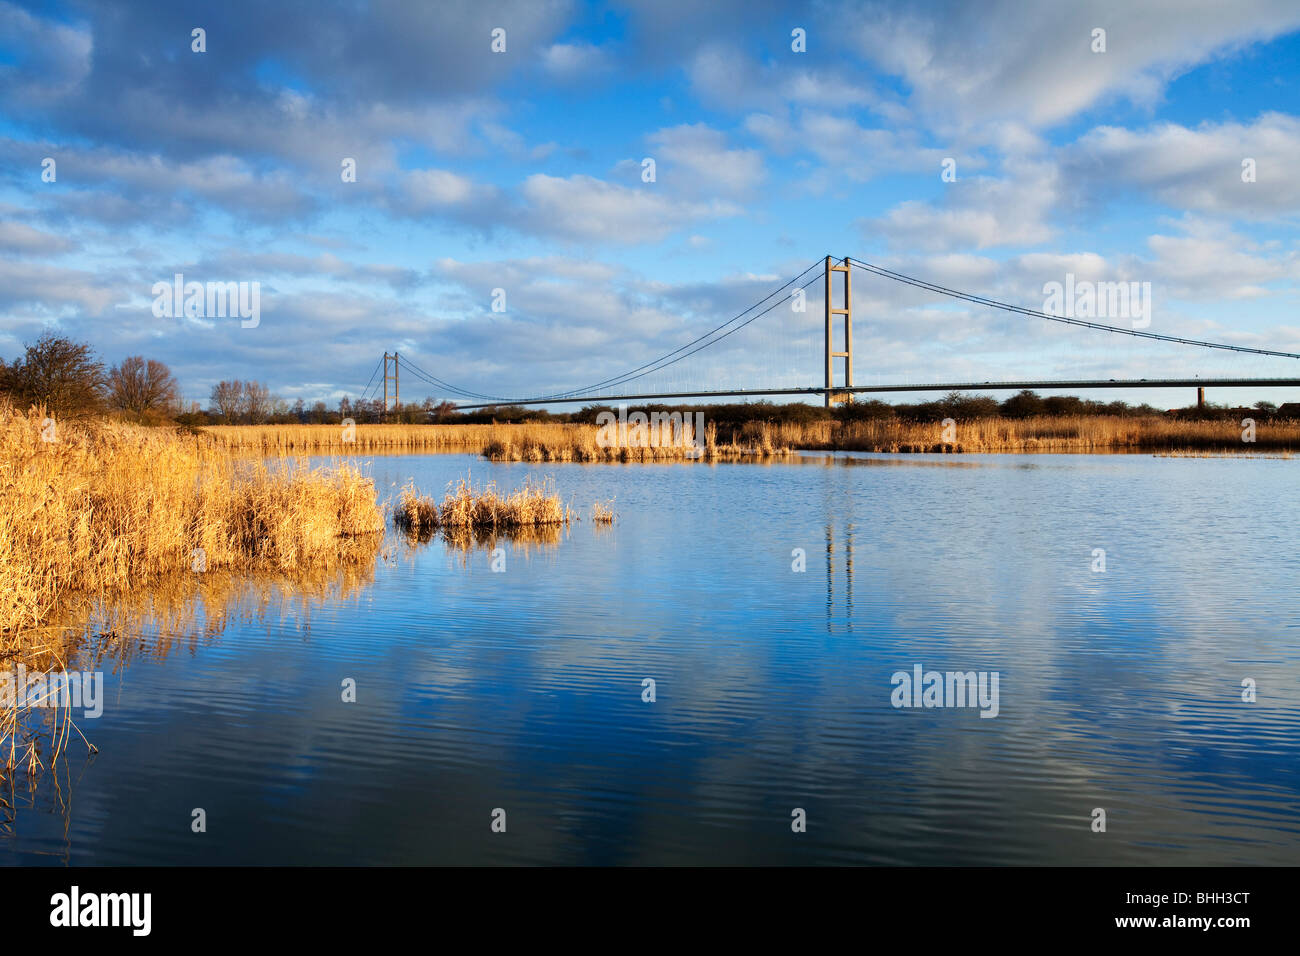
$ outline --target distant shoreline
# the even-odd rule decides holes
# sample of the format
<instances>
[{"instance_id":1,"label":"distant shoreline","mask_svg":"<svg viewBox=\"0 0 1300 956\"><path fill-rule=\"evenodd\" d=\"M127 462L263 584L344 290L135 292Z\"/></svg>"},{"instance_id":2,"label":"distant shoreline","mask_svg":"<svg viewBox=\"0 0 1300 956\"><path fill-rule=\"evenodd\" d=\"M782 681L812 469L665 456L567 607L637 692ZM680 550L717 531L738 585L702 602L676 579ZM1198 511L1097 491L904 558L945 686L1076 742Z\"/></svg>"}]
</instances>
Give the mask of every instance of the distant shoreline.
<instances>
[{"instance_id":1,"label":"distant shoreline","mask_svg":"<svg viewBox=\"0 0 1300 956\"><path fill-rule=\"evenodd\" d=\"M948 453L1159 452L1286 455L1300 452L1300 420L1244 417L1240 420L1193 420L1163 416L1078 415L1074 416L989 417L922 422L883 418L854 421L707 423L701 454L691 455L691 446L665 425L666 438L650 426L609 440L596 425L573 423L302 425L224 425L199 428L227 450L274 455L365 452L468 452L503 461L566 462L771 459L803 451L856 451L878 453Z\"/></svg>"}]
</instances>

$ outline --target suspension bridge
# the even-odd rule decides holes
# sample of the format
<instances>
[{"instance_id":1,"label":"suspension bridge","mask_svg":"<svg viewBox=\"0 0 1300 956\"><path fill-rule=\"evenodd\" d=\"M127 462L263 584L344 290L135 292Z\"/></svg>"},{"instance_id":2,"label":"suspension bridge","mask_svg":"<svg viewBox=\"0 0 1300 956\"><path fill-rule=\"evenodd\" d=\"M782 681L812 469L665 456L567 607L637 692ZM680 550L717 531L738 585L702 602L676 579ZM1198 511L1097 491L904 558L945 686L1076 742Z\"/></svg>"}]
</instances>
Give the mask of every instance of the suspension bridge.
<instances>
[{"instance_id":1,"label":"suspension bridge","mask_svg":"<svg viewBox=\"0 0 1300 956\"><path fill-rule=\"evenodd\" d=\"M820 398L828 407L860 395L915 392L947 392L1018 391L1026 389L1115 389L1196 387L1199 404L1203 404L1205 387L1300 387L1300 353L1164 334L1133 324L1129 327L1033 309L931 282L851 257L836 259L827 255L731 318L678 347L636 367L585 386L532 395L493 395L473 390L435 376L410 359L386 352L382 360L384 410L400 404L400 371L455 401L457 409L578 403L599 405L630 402L649 403L685 399L800 397ZM1023 318L1044 327L1049 322L1129 345L1158 343L1185 354L1212 354L1256 361L1270 360L1284 375L1259 375L1256 368L1219 375L1199 367L1195 373L1096 378L1080 377L1022 378L1011 375L998 380L893 381L864 384L854 382L853 274L912 288L946 305L958 304ZM704 381L735 358L704 371L684 372L689 362L729 341L732 356L737 351L736 336L783 307L787 310L785 326L778 322L767 334L776 336L776 355L787 357L791 339L817 340L816 366L805 358L802 369L792 366L787 381L721 386ZM806 318L808 290L822 284L820 336ZM378 363L361 399L378 393ZM808 384L819 364L823 382ZM804 318L798 329L789 328L789 317ZM664 385L664 371L673 373L672 385ZM764 375L761 366L750 374Z\"/></svg>"}]
</instances>

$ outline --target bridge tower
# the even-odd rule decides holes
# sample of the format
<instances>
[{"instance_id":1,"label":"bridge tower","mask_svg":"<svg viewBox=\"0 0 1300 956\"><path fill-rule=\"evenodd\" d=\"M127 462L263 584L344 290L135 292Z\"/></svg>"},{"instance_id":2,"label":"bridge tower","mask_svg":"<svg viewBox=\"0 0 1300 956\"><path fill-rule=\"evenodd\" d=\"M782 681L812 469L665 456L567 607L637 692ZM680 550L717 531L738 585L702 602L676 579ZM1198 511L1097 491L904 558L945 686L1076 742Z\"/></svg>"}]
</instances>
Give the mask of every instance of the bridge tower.
<instances>
[{"instance_id":1,"label":"bridge tower","mask_svg":"<svg viewBox=\"0 0 1300 956\"><path fill-rule=\"evenodd\" d=\"M853 387L853 351L850 259L846 258L838 265L832 257L827 256L825 262L825 406L829 408L838 403L852 401L853 393L847 392L835 393L834 359L839 358L845 359L843 387ZM844 351L834 351L834 318L837 314L844 316ZM843 274L844 280L843 308L834 308L833 291L833 275L838 272Z\"/></svg>"},{"instance_id":2,"label":"bridge tower","mask_svg":"<svg viewBox=\"0 0 1300 956\"><path fill-rule=\"evenodd\" d=\"M388 412L390 408L390 393L392 397L392 407L400 407L400 402L398 372L398 353L394 352L391 356L385 351L384 356L384 413ZM390 380L389 369L390 357L392 365L392 387L390 392L389 384Z\"/></svg>"}]
</instances>

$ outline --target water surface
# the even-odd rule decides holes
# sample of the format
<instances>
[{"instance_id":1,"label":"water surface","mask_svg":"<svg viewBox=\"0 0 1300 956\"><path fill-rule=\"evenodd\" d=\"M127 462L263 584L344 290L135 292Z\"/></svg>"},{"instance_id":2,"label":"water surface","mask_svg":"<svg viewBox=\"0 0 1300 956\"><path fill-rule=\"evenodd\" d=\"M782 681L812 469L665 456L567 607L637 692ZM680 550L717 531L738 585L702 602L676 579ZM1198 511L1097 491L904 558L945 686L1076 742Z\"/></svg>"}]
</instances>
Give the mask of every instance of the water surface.
<instances>
[{"instance_id":1,"label":"water surface","mask_svg":"<svg viewBox=\"0 0 1300 956\"><path fill-rule=\"evenodd\" d=\"M584 517L593 502L615 498L616 525L576 524L551 544L501 542L506 570L494 574L489 546L466 551L438 540L410 547L391 531L373 574L308 600L223 591L161 646L154 624L116 639L133 648L125 663L107 659L105 715L80 724L101 752L89 758L74 747L66 768L13 797L19 809L0 845L0 862L104 864L808 864L1294 864L1300 861L1300 561L1295 552L1297 461L1126 456L819 456L773 465L494 465L466 455L365 458L383 497L411 478L431 492L466 474L507 487L547 476ZM986 720L974 709L892 707L891 674L923 669L999 672L999 716ZM207 833L191 832L192 809L206 810ZM807 812L807 833L791 832L793 809ZM1107 832L1092 832L1093 809L1106 809ZM341 682L356 680L357 702L342 702ZM489 828L495 808L506 811L506 833ZM1244 679L1256 681L1258 700L1242 701ZM644 678L655 680L655 702L642 701Z\"/></svg>"}]
</instances>

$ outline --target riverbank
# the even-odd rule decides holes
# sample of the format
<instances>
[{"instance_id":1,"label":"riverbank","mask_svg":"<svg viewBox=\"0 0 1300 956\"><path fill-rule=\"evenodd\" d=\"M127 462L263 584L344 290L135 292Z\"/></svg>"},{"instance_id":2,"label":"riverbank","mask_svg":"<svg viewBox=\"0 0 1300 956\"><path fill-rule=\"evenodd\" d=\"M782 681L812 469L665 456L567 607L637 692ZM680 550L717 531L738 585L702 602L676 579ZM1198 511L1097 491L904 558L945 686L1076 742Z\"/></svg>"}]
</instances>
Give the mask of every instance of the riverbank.
<instances>
[{"instance_id":1,"label":"riverbank","mask_svg":"<svg viewBox=\"0 0 1300 956\"><path fill-rule=\"evenodd\" d=\"M912 422L888 418L844 422L823 420L795 423L751 422L734 427L706 423L699 445L669 435L613 429L604 432L596 425L561 423L451 425L305 425L215 426L203 429L221 447L234 452L265 455L336 454L379 452L469 452L498 461L553 462L736 461L780 458L802 450L841 450L886 453L1068 453L1139 452L1300 453L1300 420L1259 421L1252 426L1238 421L1183 420L1158 416L1041 416L1020 418L991 417L945 422Z\"/></svg>"},{"instance_id":2,"label":"riverbank","mask_svg":"<svg viewBox=\"0 0 1300 956\"><path fill-rule=\"evenodd\" d=\"M952 453L1065 453L1198 451L1247 454L1300 451L1300 421L1259 422L1252 426L1233 421L1180 420L1156 416L1087 416L1039 416L1017 419L995 417L945 423L911 423L888 419L839 423L825 422L773 426L773 441L808 450L842 450L887 453L943 452Z\"/></svg>"},{"instance_id":3,"label":"riverbank","mask_svg":"<svg viewBox=\"0 0 1300 956\"><path fill-rule=\"evenodd\" d=\"M201 430L230 452L261 455L340 454L383 452L423 453L462 452L480 454L492 461L555 462L614 462L754 460L793 455L795 447L774 441L774 426L759 422L727 430L724 436L716 426L706 425L700 434L683 436L680 421L674 426L617 428L583 424L557 423L445 425L286 425L210 426Z\"/></svg>"}]
</instances>

